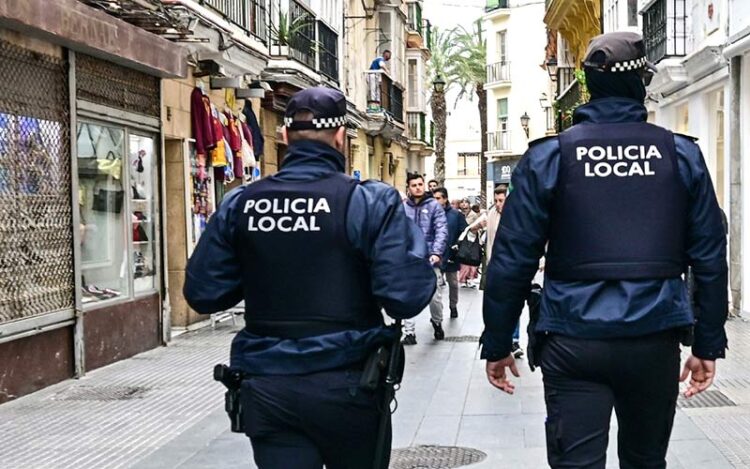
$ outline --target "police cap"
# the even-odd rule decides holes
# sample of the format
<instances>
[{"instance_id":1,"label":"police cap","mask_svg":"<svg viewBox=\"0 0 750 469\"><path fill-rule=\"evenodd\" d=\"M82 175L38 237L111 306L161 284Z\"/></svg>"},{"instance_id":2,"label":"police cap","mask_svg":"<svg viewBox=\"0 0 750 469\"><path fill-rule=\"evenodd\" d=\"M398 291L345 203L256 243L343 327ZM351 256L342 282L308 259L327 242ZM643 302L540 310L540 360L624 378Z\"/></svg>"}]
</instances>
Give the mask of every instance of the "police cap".
<instances>
[{"instance_id":1,"label":"police cap","mask_svg":"<svg viewBox=\"0 0 750 469\"><path fill-rule=\"evenodd\" d=\"M284 123L289 130L316 130L335 129L346 125L347 104L345 96L340 91L330 88L320 86L310 88L297 92L289 101L285 112ZM309 121L294 120L294 116L300 112L309 112L314 117Z\"/></svg>"},{"instance_id":2,"label":"police cap","mask_svg":"<svg viewBox=\"0 0 750 469\"><path fill-rule=\"evenodd\" d=\"M590 40L583 64L584 67L591 68L606 72L620 72L635 71L645 69L653 73L657 70L647 59L644 41L642 36L633 32L613 32L597 36Z\"/></svg>"}]
</instances>

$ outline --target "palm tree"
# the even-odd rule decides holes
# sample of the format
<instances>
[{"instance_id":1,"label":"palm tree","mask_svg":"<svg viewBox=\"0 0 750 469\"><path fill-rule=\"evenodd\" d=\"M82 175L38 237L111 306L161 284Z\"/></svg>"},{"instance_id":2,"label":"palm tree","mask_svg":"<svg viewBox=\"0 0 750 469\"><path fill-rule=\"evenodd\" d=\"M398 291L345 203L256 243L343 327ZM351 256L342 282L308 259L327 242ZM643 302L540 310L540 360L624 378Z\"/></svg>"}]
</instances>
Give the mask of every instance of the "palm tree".
<instances>
[{"instance_id":1,"label":"palm tree","mask_svg":"<svg viewBox=\"0 0 750 469\"><path fill-rule=\"evenodd\" d=\"M456 84L460 89L458 99L468 95L476 95L478 102L478 108L480 120L481 138L480 171L480 198L482 207L486 207L487 165L487 159L486 154L488 146L486 137L487 131L487 93L484 87L486 80L486 60L487 54L486 41L484 37L481 20L476 20L471 31L463 27L457 28L451 33L451 41L453 45L452 62L452 70Z\"/></svg>"},{"instance_id":2,"label":"palm tree","mask_svg":"<svg viewBox=\"0 0 750 469\"><path fill-rule=\"evenodd\" d=\"M434 177L438 182L440 186L444 186L445 174L445 144L447 128L447 111L445 94L457 84L453 61L455 50L453 43L454 30L442 30L435 28L433 32L433 42L432 53L429 63L429 73L432 83L439 79L445 82L444 90L440 91L433 89L431 99L431 108L435 131L435 152Z\"/></svg>"}]
</instances>

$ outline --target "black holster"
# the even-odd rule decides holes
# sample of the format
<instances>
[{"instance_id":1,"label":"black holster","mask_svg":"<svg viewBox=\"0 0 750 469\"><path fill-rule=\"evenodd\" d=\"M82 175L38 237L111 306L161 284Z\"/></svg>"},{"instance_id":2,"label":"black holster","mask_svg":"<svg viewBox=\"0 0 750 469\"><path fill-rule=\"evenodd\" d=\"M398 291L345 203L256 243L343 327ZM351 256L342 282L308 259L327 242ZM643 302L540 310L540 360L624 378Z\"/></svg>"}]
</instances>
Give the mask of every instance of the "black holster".
<instances>
[{"instance_id":1,"label":"black holster","mask_svg":"<svg viewBox=\"0 0 750 469\"><path fill-rule=\"evenodd\" d=\"M237 433L244 433L243 411L242 407L241 390L242 382L245 377L241 371L229 367L223 364L217 364L214 369L214 380L222 383L227 389L225 396L225 408L230 420L231 431Z\"/></svg>"},{"instance_id":2,"label":"black holster","mask_svg":"<svg viewBox=\"0 0 750 469\"><path fill-rule=\"evenodd\" d=\"M527 356L529 366L532 372L540 365L541 350L544 342L544 335L537 333L535 329L539 319L542 294L542 287L537 284L532 284L527 301L530 319L527 329L528 339Z\"/></svg>"}]
</instances>

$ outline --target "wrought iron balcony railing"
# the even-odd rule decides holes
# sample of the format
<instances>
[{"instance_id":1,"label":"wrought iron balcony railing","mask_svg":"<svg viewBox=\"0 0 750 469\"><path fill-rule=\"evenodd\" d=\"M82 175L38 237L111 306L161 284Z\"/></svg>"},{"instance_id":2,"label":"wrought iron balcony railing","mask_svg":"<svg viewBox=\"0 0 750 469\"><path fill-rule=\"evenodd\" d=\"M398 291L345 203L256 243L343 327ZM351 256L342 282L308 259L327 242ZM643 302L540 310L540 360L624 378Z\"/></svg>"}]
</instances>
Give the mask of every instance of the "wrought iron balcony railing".
<instances>
[{"instance_id":1,"label":"wrought iron balcony railing","mask_svg":"<svg viewBox=\"0 0 750 469\"><path fill-rule=\"evenodd\" d=\"M338 43L338 35L330 28L322 22L318 20L318 36L319 40L318 51L318 60L320 73L337 82L339 78Z\"/></svg>"},{"instance_id":2,"label":"wrought iron balcony railing","mask_svg":"<svg viewBox=\"0 0 750 469\"><path fill-rule=\"evenodd\" d=\"M510 82L510 62L506 61L501 61L488 65L487 66L487 84L506 82Z\"/></svg>"},{"instance_id":3,"label":"wrought iron balcony railing","mask_svg":"<svg viewBox=\"0 0 750 469\"><path fill-rule=\"evenodd\" d=\"M506 130L507 131L499 131L487 132L487 136L488 152L505 151L510 151L510 132Z\"/></svg>"},{"instance_id":4,"label":"wrought iron balcony railing","mask_svg":"<svg viewBox=\"0 0 750 469\"><path fill-rule=\"evenodd\" d=\"M368 112L378 113L385 112L391 115L393 119L401 123L404 123L403 98L403 90L396 85L388 74L379 70L366 71L366 78L368 94Z\"/></svg>"},{"instance_id":5,"label":"wrought iron balcony railing","mask_svg":"<svg viewBox=\"0 0 750 469\"><path fill-rule=\"evenodd\" d=\"M648 59L655 63L667 57L684 56L687 52L687 13L685 0L657 0L643 12L643 35Z\"/></svg>"},{"instance_id":6,"label":"wrought iron balcony railing","mask_svg":"<svg viewBox=\"0 0 750 469\"><path fill-rule=\"evenodd\" d=\"M289 40L289 54L292 59L296 60L312 69L316 69L315 38L315 33L316 23L312 14L298 2L294 0L289 0L289 24L295 25L295 29L294 33Z\"/></svg>"},{"instance_id":7,"label":"wrought iron balcony railing","mask_svg":"<svg viewBox=\"0 0 750 469\"><path fill-rule=\"evenodd\" d=\"M266 0L201 0L201 3L220 13L225 19L241 28L247 33L256 37L264 43L267 43L268 38Z\"/></svg>"}]
</instances>

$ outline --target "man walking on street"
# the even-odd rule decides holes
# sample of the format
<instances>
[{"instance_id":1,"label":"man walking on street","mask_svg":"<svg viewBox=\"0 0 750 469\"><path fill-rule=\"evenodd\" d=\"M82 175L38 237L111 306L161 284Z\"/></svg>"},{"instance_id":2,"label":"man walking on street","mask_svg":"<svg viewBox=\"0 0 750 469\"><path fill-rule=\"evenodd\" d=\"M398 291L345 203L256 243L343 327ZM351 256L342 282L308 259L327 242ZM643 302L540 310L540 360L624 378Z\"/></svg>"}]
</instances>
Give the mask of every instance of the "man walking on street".
<instances>
[{"instance_id":1,"label":"man walking on street","mask_svg":"<svg viewBox=\"0 0 750 469\"><path fill-rule=\"evenodd\" d=\"M494 206L469 226L470 230L478 235L482 229L486 230L485 257L485 267L483 271L485 274L482 279L482 283L486 285L486 268L488 261L491 257L493 247L496 234L499 227L505 202L507 195L507 186L500 184L494 190ZM513 335L513 339L511 351L512 355L517 359L523 357L524 353L520 345L520 320L516 325ZM483 284L482 289L485 289Z\"/></svg>"},{"instance_id":2,"label":"man walking on street","mask_svg":"<svg viewBox=\"0 0 750 469\"><path fill-rule=\"evenodd\" d=\"M384 326L381 308L393 318L413 318L427 305L435 289L435 276L428 262L423 236L405 216L397 190L375 180L361 183L345 175L343 150L346 144L346 98L338 91L319 86L298 92L289 100L284 119L284 140L289 146L279 173L228 193L211 219L188 263L184 295L191 307L202 314L216 313L245 302L245 328L236 335L231 348L231 369L243 376L240 389L241 423L252 444L255 461L259 469L323 469L373 468L382 413L391 411L378 396L386 391L382 380L360 385L367 360L382 346L396 341L396 332ZM385 455L390 454L390 414L385 426ZM388 468L388 457L378 463L382 469Z\"/></svg>"},{"instance_id":3,"label":"man walking on street","mask_svg":"<svg viewBox=\"0 0 750 469\"><path fill-rule=\"evenodd\" d=\"M457 306L459 293L458 276L459 264L453 261L454 252L453 248L457 243L460 236L467 227L467 223L463 214L452 208L448 196L448 191L444 188L437 188L432 191L435 199L444 209L447 223L448 234L445 252L442 257L441 271L444 273L449 289L450 318L458 318L458 311Z\"/></svg>"},{"instance_id":4,"label":"man walking on street","mask_svg":"<svg viewBox=\"0 0 750 469\"><path fill-rule=\"evenodd\" d=\"M483 359L487 359L486 374L492 385L508 393L515 392L507 371L519 376L511 351L511 336L546 244L545 286L535 329L540 346L533 349L536 363L541 365L547 410L546 428L548 461L553 468L605 468L611 412L614 408L618 422L618 454L621 469L664 468L680 383L690 377L686 398L707 390L715 379L716 360L725 356L727 341L724 326L728 312L726 242L720 211L706 163L693 139L647 123L646 90L651 74L642 37L636 33L620 32L598 36L590 42L583 65L592 101L575 110L572 129L533 143L513 173L512 184L489 265L484 307ZM690 266L695 280L694 315L682 276ZM680 376L680 342L693 347Z\"/></svg>"},{"instance_id":5,"label":"man walking on street","mask_svg":"<svg viewBox=\"0 0 750 469\"><path fill-rule=\"evenodd\" d=\"M420 174L408 174L407 179L407 185L408 195L403 204L407 217L412 220L421 231L427 244L427 248L430 263L433 267L435 276L438 280L441 276L440 264L445 251L448 234L446 218L444 209L434 198L431 193L426 192L424 180ZM438 287L430 303L431 324L434 330L434 338L441 341L444 337L444 332L442 326L443 315L442 290ZM403 322L405 335L403 341L404 345L413 345L417 343L415 330L417 325L413 319L408 319Z\"/></svg>"}]
</instances>

